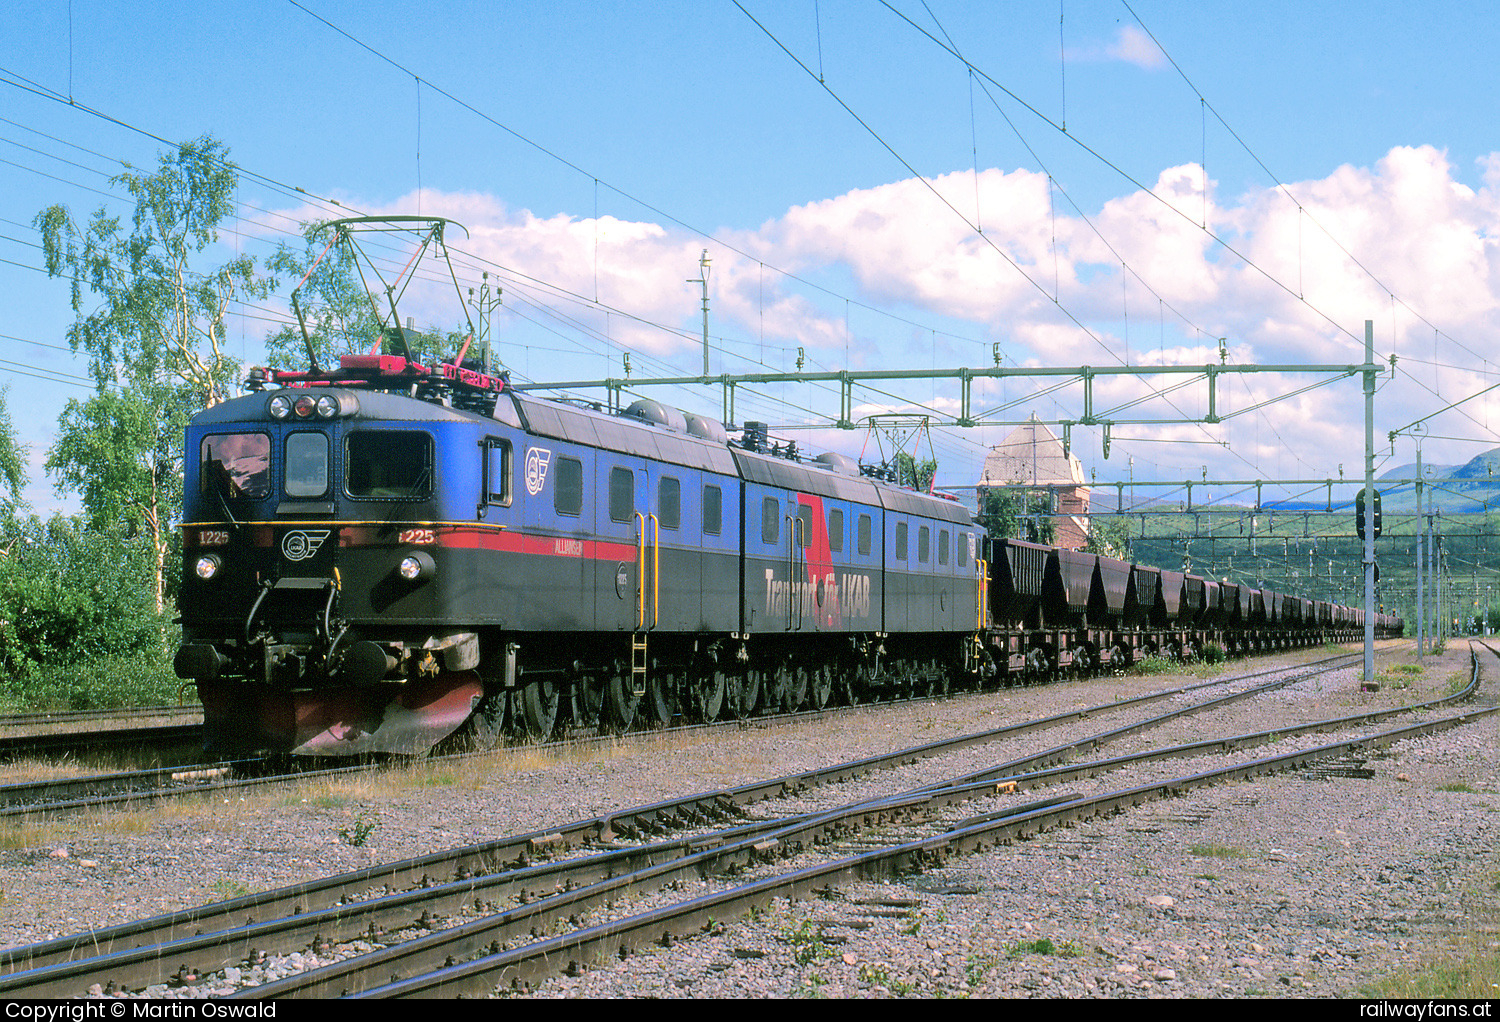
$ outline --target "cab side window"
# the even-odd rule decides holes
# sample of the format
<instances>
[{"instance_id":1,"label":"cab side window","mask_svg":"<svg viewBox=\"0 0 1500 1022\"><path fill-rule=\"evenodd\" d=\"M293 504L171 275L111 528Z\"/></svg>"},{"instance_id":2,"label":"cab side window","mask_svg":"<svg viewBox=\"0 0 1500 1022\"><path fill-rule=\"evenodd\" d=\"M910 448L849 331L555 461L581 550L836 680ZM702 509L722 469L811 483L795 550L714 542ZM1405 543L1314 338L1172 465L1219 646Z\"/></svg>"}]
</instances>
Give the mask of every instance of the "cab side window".
<instances>
[{"instance_id":1,"label":"cab side window","mask_svg":"<svg viewBox=\"0 0 1500 1022\"><path fill-rule=\"evenodd\" d=\"M635 512L634 472L627 468L615 467L611 469L609 480L609 502L611 519L616 522L628 522L633 519Z\"/></svg>"},{"instance_id":2,"label":"cab side window","mask_svg":"<svg viewBox=\"0 0 1500 1022\"><path fill-rule=\"evenodd\" d=\"M680 481L673 477L663 476L658 483L658 518L662 529L676 530L680 529L681 487Z\"/></svg>"},{"instance_id":3,"label":"cab side window","mask_svg":"<svg viewBox=\"0 0 1500 1022\"><path fill-rule=\"evenodd\" d=\"M510 442L496 438L487 438L481 447L485 461L483 466L485 497L485 503L492 505L509 506L512 498L512 448Z\"/></svg>"},{"instance_id":4,"label":"cab side window","mask_svg":"<svg viewBox=\"0 0 1500 1022\"><path fill-rule=\"evenodd\" d=\"M703 532L708 535L720 535L722 530L722 488L715 485L705 485L703 489L703 502L702 506L703 522Z\"/></svg>"},{"instance_id":5,"label":"cab side window","mask_svg":"<svg viewBox=\"0 0 1500 1022\"><path fill-rule=\"evenodd\" d=\"M581 512L583 493L583 474L581 460L564 457L558 460L554 483L554 506L557 514L569 516L579 516Z\"/></svg>"}]
</instances>

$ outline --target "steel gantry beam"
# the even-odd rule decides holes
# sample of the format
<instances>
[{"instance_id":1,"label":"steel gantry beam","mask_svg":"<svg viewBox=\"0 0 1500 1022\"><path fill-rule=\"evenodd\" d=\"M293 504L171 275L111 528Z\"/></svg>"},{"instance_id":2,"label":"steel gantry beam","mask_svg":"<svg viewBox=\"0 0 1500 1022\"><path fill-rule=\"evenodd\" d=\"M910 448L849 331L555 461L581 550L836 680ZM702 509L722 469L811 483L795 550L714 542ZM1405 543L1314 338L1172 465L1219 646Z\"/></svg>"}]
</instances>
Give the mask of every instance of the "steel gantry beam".
<instances>
[{"instance_id":1,"label":"steel gantry beam","mask_svg":"<svg viewBox=\"0 0 1500 1022\"><path fill-rule=\"evenodd\" d=\"M1238 513L1244 510L1295 513L1353 512L1354 500L1352 496L1336 505L1331 492L1336 487L1362 488L1365 484L1361 479L1332 478L1244 479L1220 479L1205 475L1201 479L1167 480L1125 479L1106 480L1092 479L1086 484L1090 490L1113 489L1117 491L1117 512L1091 510L1090 514L1139 513L1165 514L1214 510L1211 504L1194 504L1193 490L1206 488L1244 490L1255 488L1254 504L1230 506L1229 510ZM1303 507L1286 507L1273 503L1267 506L1262 499L1265 486L1282 487L1302 486L1323 488L1326 492L1325 508L1321 511ZM1138 506L1133 502L1127 507L1124 502L1124 491L1142 489L1186 490L1185 507L1181 509L1156 505ZM1382 492L1389 494L1392 489L1410 487L1415 489L1419 497L1424 486L1430 491L1445 489L1445 485L1473 484L1477 480L1454 478L1383 478L1377 481ZM1078 484L1037 482L1016 487L1022 489L1053 492L1075 489ZM1453 496L1478 504L1485 503L1475 496L1456 489L1447 489ZM975 486L939 486L942 490L953 492L972 490ZM1477 511L1448 511L1448 517L1482 512Z\"/></svg>"},{"instance_id":2,"label":"steel gantry beam","mask_svg":"<svg viewBox=\"0 0 1500 1022\"><path fill-rule=\"evenodd\" d=\"M606 389L610 411L620 411L624 391L655 386L721 386L724 424L735 424L734 394L738 386L798 383L837 383L840 391L840 412L833 424L844 429L856 428L853 412L856 385L905 380L959 380L960 412L947 425L962 427L1018 425L1026 420L995 419L973 412L972 385L975 380L1052 377L1082 384L1082 417L1075 419L1041 420L1051 425L1104 427L1222 422L1355 374L1383 371L1379 364L1351 364L1228 365L1212 363L1192 366L1040 367L1006 367L905 370L848 370L821 372L759 373L664 377L629 377L514 384L515 391ZM1217 407L1220 376L1255 373L1285 373L1314 374L1329 377L1275 398L1221 415ZM1200 419L1181 414L1166 418L1120 418L1117 414L1150 399L1199 381L1207 381L1206 412ZM1094 383L1097 378L1171 376L1191 377L1160 393L1154 393L1102 412L1095 411Z\"/></svg>"}]
</instances>

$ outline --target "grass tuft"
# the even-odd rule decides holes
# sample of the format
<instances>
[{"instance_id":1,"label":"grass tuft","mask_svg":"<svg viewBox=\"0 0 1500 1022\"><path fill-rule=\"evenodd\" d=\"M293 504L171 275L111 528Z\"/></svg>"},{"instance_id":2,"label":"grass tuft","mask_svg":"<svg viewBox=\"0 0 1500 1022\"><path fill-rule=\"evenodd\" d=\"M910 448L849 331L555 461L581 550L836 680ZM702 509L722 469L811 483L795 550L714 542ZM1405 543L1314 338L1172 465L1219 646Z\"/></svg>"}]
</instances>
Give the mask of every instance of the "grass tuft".
<instances>
[{"instance_id":1,"label":"grass tuft","mask_svg":"<svg viewBox=\"0 0 1500 1022\"><path fill-rule=\"evenodd\" d=\"M1190 845L1189 854L1200 857L1223 858L1245 858L1248 853L1240 847L1211 844Z\"/></svg>"}]
</instances>

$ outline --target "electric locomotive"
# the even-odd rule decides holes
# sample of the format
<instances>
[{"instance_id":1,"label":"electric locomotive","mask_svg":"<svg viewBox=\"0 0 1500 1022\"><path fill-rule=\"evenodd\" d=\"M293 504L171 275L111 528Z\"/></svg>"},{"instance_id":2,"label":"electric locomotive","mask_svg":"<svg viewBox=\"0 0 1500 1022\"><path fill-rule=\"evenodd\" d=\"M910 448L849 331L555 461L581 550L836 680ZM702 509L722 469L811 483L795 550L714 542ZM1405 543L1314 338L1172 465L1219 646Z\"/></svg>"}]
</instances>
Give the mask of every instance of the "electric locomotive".
<instances>
[{"instance_id":1,"label":"electric locomotive","mask_svg":"<svg viewBox=\"0 0 1500 1022\"><path fill-rule=\"evenodd\" d=\"M344 356L337 371L256 371L248 394L197 414L187 430L180 675L197 683L212 748L347 754L425 749L473 716L475 733L493 738L505 726L539 736L550 734L560 714L626 728L643 704L653 720L818 705L874 687L930 688L947 682L971 654L981 593L977 527L961 505L872 479L839 454L804 462L753 427L734 445L721 424L643 400L618 415L511 392L502 379L447 364L432 372L397 355Z\"/></svg>"}]
</instances>

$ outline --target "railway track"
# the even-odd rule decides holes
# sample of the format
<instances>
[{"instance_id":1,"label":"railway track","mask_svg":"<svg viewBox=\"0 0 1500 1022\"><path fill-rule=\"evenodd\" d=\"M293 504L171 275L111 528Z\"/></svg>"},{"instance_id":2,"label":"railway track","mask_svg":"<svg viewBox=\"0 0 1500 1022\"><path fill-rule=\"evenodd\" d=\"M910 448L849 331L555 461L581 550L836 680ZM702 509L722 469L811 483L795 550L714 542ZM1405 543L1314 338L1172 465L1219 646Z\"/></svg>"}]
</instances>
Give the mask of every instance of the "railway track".
<instances>
[{"instance_id":1,"label":"railway track","mask_svg":"<svg viewBox=\"0 0 1500 1022\"><path fill-rule=\"evenodd\" d=\"M156 759L167 758L202 749L202 724L185 724L109 731L93 731L32 735L14 735L0 737L0 761L39 758L77 757L90 755L142 753Z\"/></svg>"},{"instance_id":2,"label":"railway track","mask_svg":"<svg viewBox=\"0 0 1500 1022\"><path fill-rule=\"evenodd\" d=\"M201 705L166 705L85 710L54 711L11 714L0 714L0 730L32 730L40 728L57 728L70 729L85 723L117 724L123 722L167 718L189 723L201 723L202 713Z\"/></svg>"},{"instance_id":3,"label":"railway track","mask_svg":"<svg viewBox=\"0 0 1500 1022\"><path fill-rule=\"evenodd\" d=\"M591 960L603 947L613 954L647 940L680 939L716 912L719 919L775 894L801 892L845 878L904 868L1180 791L1191 785L1262 770L1284 770L1412 733L1408 727L1104 791L1038 800L1026 790L1127 768L1130 757L1052 767L1110 742L1288 684L1289 678L1106 729L1086 732L1090 716L1128 712L1150 702L1185 697L1185 688L905 750L880 757L636 809L491 844L371 869L253 899L241 899L136 925L8 952L5 968L26 970L0 980L4 993L41 996L80 993L92 982L131 990L162 981L190 982L198 975L256 960L260 948L310 946L328 954L336 942L414 929L420 939L356 957L352 962L259 987L260 995L329 994L363 990L385 994L476 992ZM946 820L934 832L885 838L881 847L722 888L666 907L579 929L548 941L523 940L530 950L503 946L519 937L592 912L591 902L660 886L698 884L701 877L764 867L765 860L904 818L930 819L947 803L967 803L1001 790L1008 803ZM1034 731L1071 730L1058 744L928 782L748 824L743 806L792 795L899 763L952 755L955 749L1017 740ZM1293 728L1153 749L1144 758L1157 762L1288 737ZM150 949L71 964L46 964L115 946L156 941ZM427 985L390 987L389 975L433 969L442 974ZM253 916L266 922L176 942L171 937L186 930L210 931ZM519 899L520 904L444 926L463 906L505 906ZM1311 722L1302 731L1368 726L1371 714L1358 720ZM557 865L537 861L588 844L596 851ZM650 834L696 830L652 845ZM609 847L623 838L643 843L632 847ZM479 964L447 965L477 955ZM715 832L708 825L728 820L731 826Z\"/></svg>"},{"instance_id":4,"label":"railway track","mask_svg":"<svg viewBox=\"0 0 1500 1022\"><path fill-rule=\"evenodd\" d=\"M392 761L399 765L404 759L375 758L322 767L310 759L291 769L275 769L267 758L196 763L190 757L169 754L175 765L0 784L0 820L13 823L94 810L124 810L165 799L218 792L243 791L288 781L358 775L386 769ZM91 752L162 748L187 752L201 739L201 726L192 724L111 732L74 731L37 736L0 737L0 760L53 757L76 758ZM797 719L814 719L846 712L855 707L832 707L737 720L676 724L666 727L638 728L630 734L661 734L702 730L774 725ZM619 740L618 734L579 729L556 741L520 745L527 751L576 751ZM470 752L459 749L431 754L432 761L456 761L491 754L496 750ZM85 711L84 716L40 714L27 719L56 718L71 725L82 719L112 719L106 711ZM147 717L163 708L144 708L134 717ZM946 694L935 696L917 696L913 699L963 697ZM1353 659L1350 654L1333 659Z\"/></svg>"}]
</instances>

